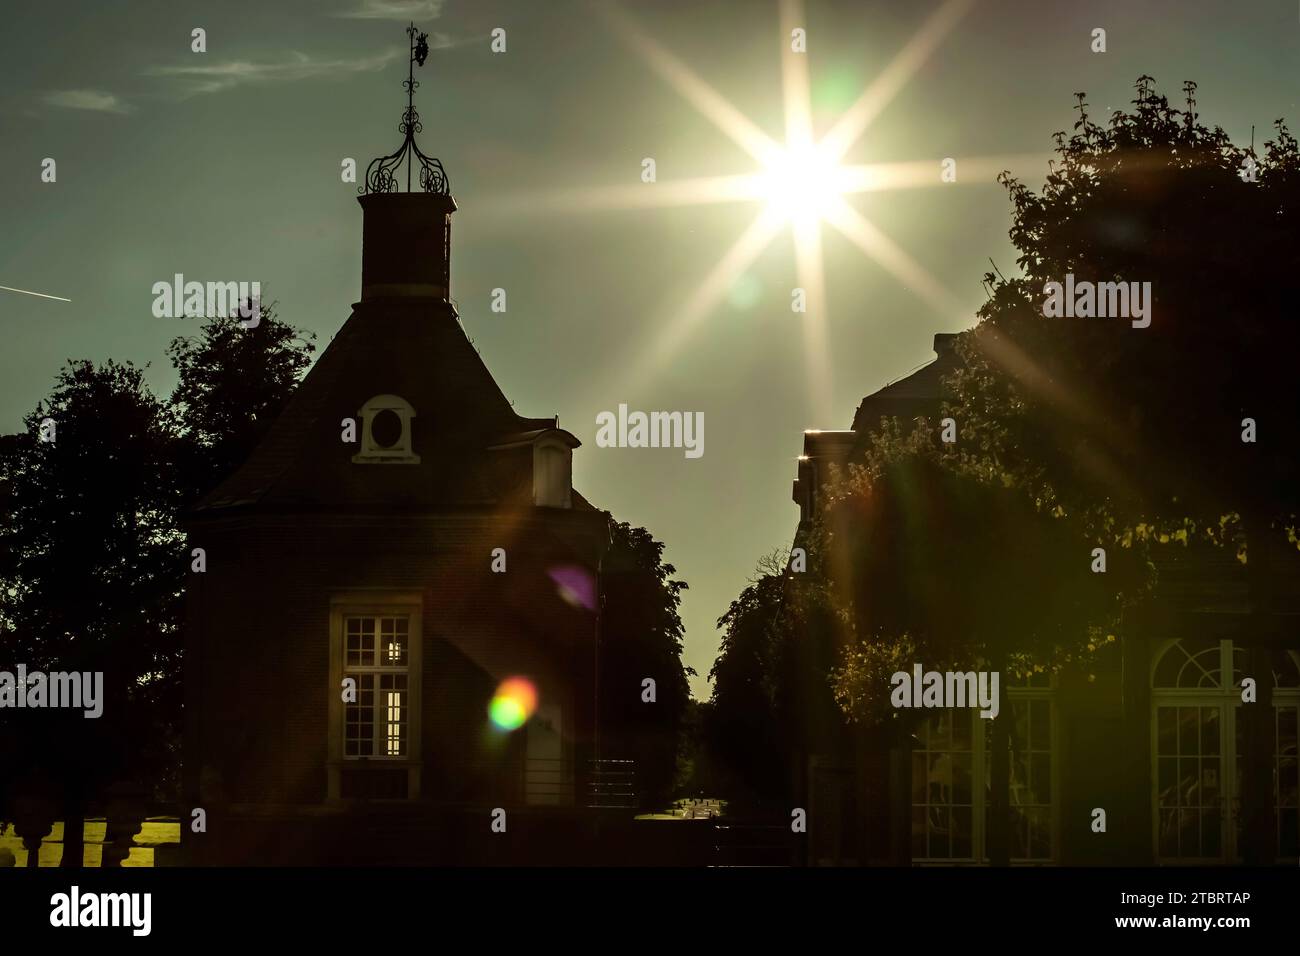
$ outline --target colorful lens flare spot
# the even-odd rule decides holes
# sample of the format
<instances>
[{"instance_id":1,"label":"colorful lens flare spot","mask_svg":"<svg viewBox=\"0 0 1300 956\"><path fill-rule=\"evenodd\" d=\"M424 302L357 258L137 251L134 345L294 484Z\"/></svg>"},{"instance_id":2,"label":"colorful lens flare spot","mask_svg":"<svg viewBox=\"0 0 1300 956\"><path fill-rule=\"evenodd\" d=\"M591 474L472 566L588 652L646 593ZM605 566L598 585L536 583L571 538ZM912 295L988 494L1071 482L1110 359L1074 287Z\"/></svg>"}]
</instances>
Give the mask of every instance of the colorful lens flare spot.
<instances>
[{"instance_id":1,"label":"colorful lens flare spot","mask_svg":"<svg viewBox=\"0 0 1300 956\"><path fill-rule=\"evenodd\" d=\"M549 569L548 574L555 584L559 596L572 607L594 611L596 606L596 584L594 576L584 567L573 565L564 565Z\"/></svg>"},{"instance_id":2,"label":"colorful lens flare spot","mask_svg":"<svg viewBox=\"0 0 1300 956\"><path fill-rule=\"evenodd\" d=\"M501 730L512 731L523 725L535 712L537 704L537 693L533 684L524 678L514 677L502 682L489 704L489 715L493 724Z\"/></svg>"}]
</instances>

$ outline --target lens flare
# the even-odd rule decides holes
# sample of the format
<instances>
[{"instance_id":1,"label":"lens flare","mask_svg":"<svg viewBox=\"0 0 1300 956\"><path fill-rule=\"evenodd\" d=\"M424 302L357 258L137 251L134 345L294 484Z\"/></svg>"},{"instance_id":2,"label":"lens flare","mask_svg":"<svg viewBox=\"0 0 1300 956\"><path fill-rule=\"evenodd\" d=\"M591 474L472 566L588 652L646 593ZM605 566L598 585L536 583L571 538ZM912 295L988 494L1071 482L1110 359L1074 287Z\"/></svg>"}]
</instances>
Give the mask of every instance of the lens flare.
<instances>
[{"instance_id":1,"label":"lens flare","mask_svg":"<svg viewBox=\"0 0 1300 956\"><path fill-rule=\"evenodd\" d=\"M502 682L490 702L488 711L490 719L497 728L507 731L513 731L522 726L535 712L537 704L537 693L533 684L523 677L512 677Z\"/></svg>"},{"instance_id":2,"label":"lens flare","mask_svg":"<svg viewBox=\"0 0 1300 956\"><path fill-rule=\"evenodd\" d=\"M573 607L593 611L596 607L596 582L594 576L587 569L577 565L563 565L549 569L548 574L556 586L557 592L563 601Z\"/></svg>"}]
</instances>

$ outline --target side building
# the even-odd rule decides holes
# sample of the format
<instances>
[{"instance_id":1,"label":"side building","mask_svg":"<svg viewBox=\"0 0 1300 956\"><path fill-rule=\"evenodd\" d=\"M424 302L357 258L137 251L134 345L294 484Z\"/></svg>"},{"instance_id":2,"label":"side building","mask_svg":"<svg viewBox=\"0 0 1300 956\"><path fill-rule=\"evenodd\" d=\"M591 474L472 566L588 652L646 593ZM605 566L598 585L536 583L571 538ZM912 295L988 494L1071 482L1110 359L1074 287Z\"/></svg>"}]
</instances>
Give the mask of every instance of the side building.
<instances>
[{"instance_id":1,"label":"side building","mask_svg":"<svg viewBox=\"0 0 1300 956\"><path fill-rule=\"evenodd\" d=\"M1092 678L1070 672L1003 689L1003 715L1012 721L1011 854L1015 864L1114 865L1271 863L1297 865L1300 806L1297 800L1297 726L1300 715L1300 606L1294 561L1274 583L1269 614L1251 595L1243 567L1231 555L1191 560L1172 552L1157 559L1158 586L1153 596L1127 614L1118 650ZM811 865L978 865L988 862L991 744L990 722L964 710L938 712L902 747L852 726L819 752L805 754ZM820 509L830 473L862 458L883 418L938 417L945 378L960 365L952 335L938 334L932 363L862 399L848 431L806 431L792 495L801 512L796 547ZM1241 682L1248 674L1257 676L1258 700L1243 704ZM1106 832L1093 829L1096 808L1106 810Z\"/></svg>"}]
</instances>

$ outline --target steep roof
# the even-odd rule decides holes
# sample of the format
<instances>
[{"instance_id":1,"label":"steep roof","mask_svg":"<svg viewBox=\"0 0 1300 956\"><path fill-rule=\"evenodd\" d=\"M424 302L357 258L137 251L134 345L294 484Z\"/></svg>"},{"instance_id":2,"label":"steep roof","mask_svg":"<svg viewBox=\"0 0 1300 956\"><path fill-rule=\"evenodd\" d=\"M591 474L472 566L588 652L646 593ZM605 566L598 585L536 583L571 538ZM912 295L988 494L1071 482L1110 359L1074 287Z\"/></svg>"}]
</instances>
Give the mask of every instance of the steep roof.
<instances>
[{"instance_id":1,"label":"steep roof","mask_svg":"<svg viewBox=\"0 0 1300 956\"><path fill-rule=\"evenodd\" d=\"M555 420L517 416L461 327L454 308L442 299L421 297L362 300L313 366L288 405L246 462L195 507L196 516L229 509L376 511L420 512L470 506L492 506L531 486L531 455L489 449L510 436L555 428ZM343 418L358 419L365 402L378 395L399 395L415 409L411 424L412 450L421 457L418 464L358 464L351 461L359 446L342 442ZM573 508L591 508L575 491Z\"/></svg>"}]
</instances>

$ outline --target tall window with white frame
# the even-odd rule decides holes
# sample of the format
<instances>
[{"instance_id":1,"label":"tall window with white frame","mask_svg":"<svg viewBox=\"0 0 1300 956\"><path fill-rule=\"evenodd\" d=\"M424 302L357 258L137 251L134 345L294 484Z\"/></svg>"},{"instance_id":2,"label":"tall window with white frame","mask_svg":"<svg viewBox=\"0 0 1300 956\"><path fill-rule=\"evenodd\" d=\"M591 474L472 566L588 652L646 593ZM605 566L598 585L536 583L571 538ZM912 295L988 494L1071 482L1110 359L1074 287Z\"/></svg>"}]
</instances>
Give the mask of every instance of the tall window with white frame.
<instances>
[{"instance_id":1,"label":"tall window with white frame","mask_svg":"<svg viewBox=\"0 0 1300 956\"><path fill-rule=\"evenodd\" d=\"M1010 859L1027 862L1049 862L1055 856L1054 775L1055 769L1053 703L1048 675L1036 674L1021 686L1009 688L1002 714L1009 715L1012 721L1010 735ZM992 721L984 721L988 758L984 763L986 774L991 773ZM991 791L991 776L986 778L986 794Z\"/></svg>"},{"instance_id":2,"label":"tall window with white frame","mask_svg":"<svg viewBox=\"0 0 1300 956\"><path fill-rule=\"evenodd\" d=\"M917 744L912 754L912 859L919 863L974 863L986 861L990 806L992 751L992 720L980 718L977 709L947 709L925 720L916 734ZM1050 675L1037 674L1022 683L1006 688L1000 719L1011 719L1011 858L1018 863L1040 863L1053 861L1056 850L1056 787L1054 698Z\"/></svg>"},{"instance_id":3,"label":"tall window with white frame","mask_svg":"<svg viewBox=\"0 0 1300 956\"><path fill-rule=\"evenodd\" d=\"M918 747L912 752L912 858L916 861L973 861L977 846L974 830L977 795L973 783L978 777L978 762L980 754L974 744L975 737L969 711L945 710L926 720L917 732Z\"/></svg>"},{"instance_id":4,"label":"tall window with white frame","mask_svg":"<svg viewBox=\"0 0 1300 956\"><path fill-rule=\"evenodd\" d=\"M1245 675L1245 652L1229 640L1189 637L1166 642L1156 657L1152 673L1153 749L1154 766L1152 804L1155 850L1159 862L1240 862L1243 820L1241 806L1244 723L1238 719L1242 706L1241 683ZM1295 861L1300 855L1297 837L1300 809L1297 805L1297 717L1300 713L1300 654L1280 650L1274 653L1272 669L1274 720L1273 808L1279 861Z\"/></svg>"},{"instance_id":5,"label":"tall window with white frame","mask_svg":"<svg viewBox=\"0 0 1300 956\"><path fill-rule=\"evenodd\" d=\"M405 758L409 755L410 699L410 619L407 615L353 616L344 617L345 651L344 676L356 681L356 701L344 703L344 758Z\"/></svg>"}]
</instances>

